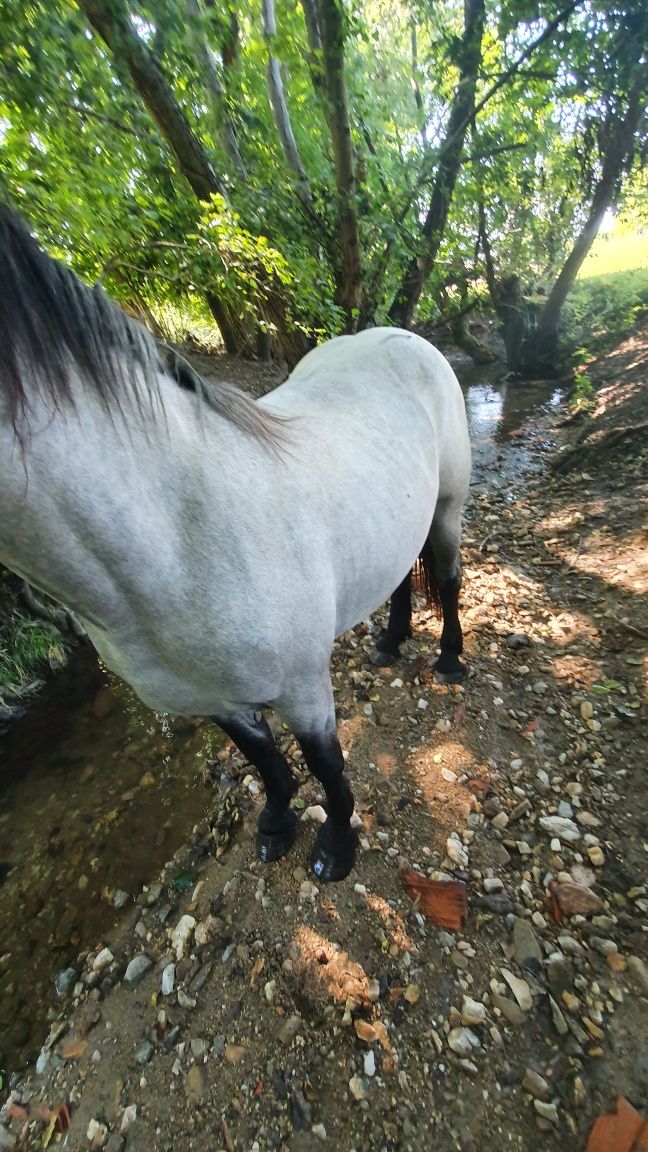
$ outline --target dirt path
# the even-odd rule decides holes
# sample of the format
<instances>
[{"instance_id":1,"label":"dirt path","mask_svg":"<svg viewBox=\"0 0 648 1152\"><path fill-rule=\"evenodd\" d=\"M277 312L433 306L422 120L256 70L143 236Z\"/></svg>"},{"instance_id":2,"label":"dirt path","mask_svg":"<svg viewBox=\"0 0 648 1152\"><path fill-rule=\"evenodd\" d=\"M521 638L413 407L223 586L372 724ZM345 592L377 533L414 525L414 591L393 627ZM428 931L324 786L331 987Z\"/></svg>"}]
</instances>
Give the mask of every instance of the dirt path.
<instances>
[{"instance_id":1,"label":"dirt path","mask_svg":"<svg viewBox=\"0 0 648 1152\"><path fill-rule=\"evenodd\" d=\"M586 464L550 478L548 440L573 438L576 429L553 418L525 427L526 447L545 446L540 465L515 485L474 492L466 531L464 613L471 676L463 690L436 686L431 670L438 634L437 621L422 611L404 662L381 674L367 663L372 640L362 626L335 649L334 672L341 735L363 828L357 869L343 884L319 890L306 871L315 824L305 809L322 801L315 783L304 774L300 796L304 817L299 843L284 863L263 869L254 858L254 825L261 801L256 782L232 749L213 766L215 814L142 897L119 933L79 960L71 1021L54 1022L36 1074L15 1085L1 1116L0 1148L40 1148L49 1123L53 1147L67 1119L40 1118L39 1108L70 1107L67 1148L126 1148L129 1152L369 1150L540 1152L583 1147L594 1119L619 1092L648 1111L648 1060L646 688L648 562L641 514L647 492L646 439L631 434L609 442L599 466L588 447ZM601 391L587 443L609 430L646 421L647 328L599 368L624 379L623 387ZM402 886L404 867L434 878L454 876L468 885L468 915L461 931L436 928L423 919ZM299 770L296 747L280 736Z\"/></svg>"}]
</instances>

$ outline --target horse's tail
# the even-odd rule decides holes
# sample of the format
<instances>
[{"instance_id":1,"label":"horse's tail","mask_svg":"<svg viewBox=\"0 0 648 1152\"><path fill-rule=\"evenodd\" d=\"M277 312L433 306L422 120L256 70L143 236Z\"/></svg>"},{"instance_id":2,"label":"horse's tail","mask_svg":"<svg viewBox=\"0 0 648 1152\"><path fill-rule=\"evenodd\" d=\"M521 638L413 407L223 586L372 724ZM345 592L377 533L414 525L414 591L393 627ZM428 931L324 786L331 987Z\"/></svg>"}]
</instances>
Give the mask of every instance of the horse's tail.
<instances>
[{"instance_id":1,"label":"horse's tail","mask_svg":"<svg viewBox=\"0 0 648 1152\"><path fill-rule=\"evenodd\" d=\"M440 591L436 575L436 569L434 553L430 539L427 538L413 569L413 585L425 598L430 608L433 608L439 617L442 613L442 609Z\"/></svg>"}]
</instances>

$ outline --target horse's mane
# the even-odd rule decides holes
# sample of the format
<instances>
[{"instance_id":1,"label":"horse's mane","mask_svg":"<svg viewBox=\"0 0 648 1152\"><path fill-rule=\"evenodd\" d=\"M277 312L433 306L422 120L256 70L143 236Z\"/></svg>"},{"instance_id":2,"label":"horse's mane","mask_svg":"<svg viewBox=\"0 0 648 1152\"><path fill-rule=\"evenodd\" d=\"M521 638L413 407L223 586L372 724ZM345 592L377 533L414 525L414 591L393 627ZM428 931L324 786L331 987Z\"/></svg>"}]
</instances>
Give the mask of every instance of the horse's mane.
<instances>
[{"instance_id":1,"label":"horse's mane","mask_svg":"<svg viewBox=\"0 0 648 1152\"><path fill-rule=\"evenodd\" d=\"M73 366L85 388L94 390L108 412L117 411L126 416L129 403L142 407L142 382L152 396L158 396L160 373L172 378L178 387L191 390L234 425L265 443L276 444L282 422L233 385L204 381L176 351L157 344L145 327L133 320L109 298L100 286L88 287L66 266L46 255L15 212L0 203L0 392L7 394L12 422L15 429L26 419L28 406L25 378L30 378L39 391L46 389L57 407L71 403L70 370Z\"/></svg>"}]
</instances>

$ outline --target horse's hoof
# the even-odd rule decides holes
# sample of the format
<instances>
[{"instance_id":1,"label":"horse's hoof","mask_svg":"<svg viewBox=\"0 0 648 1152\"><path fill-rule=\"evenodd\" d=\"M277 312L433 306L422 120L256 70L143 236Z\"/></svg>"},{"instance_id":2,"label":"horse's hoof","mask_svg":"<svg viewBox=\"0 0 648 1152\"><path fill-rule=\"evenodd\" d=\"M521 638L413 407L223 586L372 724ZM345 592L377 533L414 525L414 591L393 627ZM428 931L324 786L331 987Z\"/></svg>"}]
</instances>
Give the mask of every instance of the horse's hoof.
<instances>
[{"instance_id":1,"label":"horse's hoof","mask_svg":"<svg viewBox=\"0 0 648 1152\"><path fill-rule=\"evenodd\" d=\"M370 656L370 661L372 665L379 667L387 667L393 665L397 660L399 656L376 649Z\"/></svg>"},{"instance_id":2,"label":"horse's hoof","mask_svg":"<svg viewBox=\"0 0 648 1152\"><path fill-rule=\"evenodd\" d=\"M287 813L284 827L273 831L267 831L259 826L257 830L256 846L258 859L265 863L272 863L284 857L291 849L297 837L297 819L294 812L289 809Z\"/></svg>"},{"instance_id":3,"label":"horse's hoof","mask_svg":"<svg viewBox=\"0 0 648 1152\"><path fill-rule=\"evenodd\" d=\"M450 667L444 668L435 667L434 672L435 678L439 684L443 684L448 685L461 683L466 678L468 670L466 666L460 661L457 658Z\"/></svg>"},{"instance_id":4,"label":"horse's hoof","mask_svg":"<svg viewBox=\"0 0 648 1152\"><path fill-rule=\"evenodd\" d=\"M355 863L358 840L358 834L349 828L342 832L328 833L326 823L319 830L312 853L311 862L312 871L318 880L324 883L336 882L344 879L351 872Z\"/></svg>"}]
</instances>

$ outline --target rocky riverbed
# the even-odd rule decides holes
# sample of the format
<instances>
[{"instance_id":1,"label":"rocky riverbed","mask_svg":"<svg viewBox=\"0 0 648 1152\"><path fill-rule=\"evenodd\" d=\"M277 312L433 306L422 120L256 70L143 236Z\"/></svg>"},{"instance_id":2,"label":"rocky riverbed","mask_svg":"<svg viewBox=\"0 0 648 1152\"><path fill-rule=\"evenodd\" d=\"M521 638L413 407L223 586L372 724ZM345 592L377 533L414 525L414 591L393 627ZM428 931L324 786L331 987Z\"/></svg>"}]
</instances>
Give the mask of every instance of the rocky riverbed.
<instances>
[{"instance_id":1,"label":"rocky riverbed","mask_svg":"<svg viewBox=\"0 0 648 1152\"><path fill-rule=\"evenodd\" d=\"M508 428L506 451L524 453L523 473L511 480L491 461L498 483L474 489L466 525L463 612L470 677L462 687L440 687L431 673L438 639L437 619L422 609L401 663L381 671L368 664L374 620L342 638L333 657L340 734L362 826L357 868L343 884L320 888L307 869L322 798L288 733L278 728L278 737L300 776L301 836L287 860L267 868L255 861L254 830L262 795L248 767L230 745L214 754L209 772L213 809L155 880L145 885L116 929L84 948L65 973L67 1000L31 1073L12 1077L1 1114L0 1148L72 1147L149 1152L331 1149L546 1152L585 1147L594 1120L620 1093L640 1109L648 1108L646 681L648 634L646 535L641 519L647 488L645 440L610 434L645 420L648 336L645 329L599 366L598 407L580 430L583 455L555 473L556 450L575 436L572 417L556 411ZM424 914L427 904L412 897L427 879L437 883L439 926Z\"/></svg>"}]
</instances>

